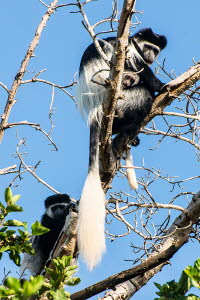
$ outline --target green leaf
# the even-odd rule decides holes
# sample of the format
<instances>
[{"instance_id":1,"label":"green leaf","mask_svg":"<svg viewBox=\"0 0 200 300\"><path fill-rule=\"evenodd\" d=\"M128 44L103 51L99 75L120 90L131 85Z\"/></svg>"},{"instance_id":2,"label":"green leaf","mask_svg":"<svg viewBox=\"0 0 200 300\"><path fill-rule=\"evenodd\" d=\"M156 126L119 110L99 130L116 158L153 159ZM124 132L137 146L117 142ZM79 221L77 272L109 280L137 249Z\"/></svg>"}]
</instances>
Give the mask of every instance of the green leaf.
<instances>
[{"instance_id":1,"label":"green leaf","mask_svg":"<svg viewBox=\"0 0 200 300\"><path fill-rule=\"evenodd\" d=\"M19 253L15 251L11 251L9 254L10 259L18 266L20 266L21 259Z\"/></svg>"},{"instance_id":2,"label":"green leaf","mask_svg":"<svg viewBox=\"0 0 200 300\"><path fill-rule=\"evenodd\" d=\"M79 284L81 280L79 279L81 278L75 277L74 277L70 279L66 282L67 285L72 286Z\"/></svg>"},{"instance_id":3,"label":"green leaf","mask_svg":"<svg viewBox=\"0 0 200 300\"><path fill-rule=\"evenodd\" d=\"M7 237L11 237L12 235L16 233L16 231L14 230L7 230L6 233Z\"/></svg>"},{"instance_id":4,"label":"green leaf","mask_svg":"<svg viewBox=\"0 0 200 300\"><path fill-rule=\"evenodd\" d=\"M42 286L44 281L44 277L39 275L34 277L31 276L30 281L24 281L23 286L23 295L27 297L28 297L38 292Z\"/></svg>"},{"instance_id":5,"label":"green leaf","mask_svg":"<svg viewBox=\"0 0 200 300\"><path fill-rule=\"evenodd\" d=\"M3 227L0 229L0 233L3 232L5 232L7 229L7 227Z\"/></svg>"},{"instance_id":6,"label":"green leaf","mask_svg":"<svg viewBox=\"0 0 200 300\"><path fill-rule=\"evenodd\" d=\"M60 289L56 291L52 291L48 294L50 294L54 300L66 300L66 297L69 295L63 290L65 289Z\"/></svg>"},{"instance_id":7,"label":"green leaf","mask_svg":"<svg viewBox=\"0 0 200 300\"><path fill-rule=\"evenodd\" d=\"M23 245L21 253L22 251L24 253L25 252L31 255L35 255L35 251L32 247L32 245L28 242L27 244L27 242Z\"/></svg>"},{"instance_id":8,"label":"green leaf","mask_svg":"<svg viewBox=\"0 0 200 300\"><path fill-rule=\"evenodd\" d=\"M71 266L68 266L67 269L69 271L75 270L79 267L75 265Z\"/></svg>"},{"instance_id":9,"label":"green leaf","mask_svg":"<svg viewBox=\"0 0 200 300\"><path fill-rule=\"evenodd\" d=\"M1 201L0 204L0 209L4 210L5 208L5 207L2 203Z\"/></svg>"},{"instance_id":10,"label":"green leaf","mask_svg":"<svg viewBox=\"0 0 200 300\"><path fill-rule=\"evenodd\" d=\"M199 300L200 298L198 296L191 294L189 295L184 299L189 300Z\"/></svg>"},{"instance_id":11,"label":"green leaf","mask_svg":"<svg viewBox=\"0 0 200 300\"><path fill-rule=\"evenodd\" d=\"M9 187L5 189L5 199L6 203L12 203L12 192L10 188L11 187Z\"/></svg>"},{"instance_id":12,"label":"green leaf","mask_svg":"<svg viewBox=\"0 0 200 300\"><path fill-rule=\"evenodd\" d=\"M22 195L16 195L12 197L12 203L16 203L19 199L21 196Z\"/></svg>"},{"instance_id":13,"label":"green leaf","mask_svg":"<svg viewBox=\"0 0 200 300\"><path fill-rule=\"evenodd\" d=\"M0 236L3 237L7 237L7 233L5 232L0 232Z\"/></svg>"},{"instance_id":14,"label":"green leaf","mask_svg":"<svg viewBox=\"0 0 200 300\"><path fill-rule=\"evenodd\" d=\"M191 281L187 274L183 271L180 278L178 283L179 283L182 288L184 293L185 293L190 290L191 286Z\"/></svg>"},{"instance_id":15,"label":"green leaf","mask_svg":"<svg viewBox=\"0 0 200 300\"><path fill-rule=\"evenodd\" d=\"M40 275L33 277L31 277L31 280L30 280L33 286L33 288L32 288L34 293L36 293L42 286L44 281L44 277Z\"/></svg>"},{"instance_id":16,"label":"green leaf","mask_svg":"<svg viewBox=\"0 0 200 300\"><path fill-rule=\"evenodd\" d=\"M28 281L25 281L23 284L23 295L24 297L28 297L34 294L34 290L33 289L34 287L32 283Z\"/></svg>"},{"instance_id":17,"label":"green leaf","mask_svg":"<svg viewBox=\"0 0 200 300\"><path fill-rule=\"evenodd\" d=\"M24 231L20 229L18 229L18 230L20 237L22 237L24 239L28 238L29 234L27 231Z\"/></svg>"},{"instance_id":18,"label":"green leaf","mask_svg":"<svg viewBox=\"0 0 200 300\"><path fill-rule=\"evenodd\" d=\"M45 269L48 273L49 274L51 279L56 280L58 277L57 272L55 270L45 267Z\"/></svg>"},{"instance_id":19,"label":"green leaf","mask_svg":"<svg viewBox=\"0 0 200 300\"><path fill-rule=\"evenodd\" d=\"M35 235L41 235L50 231L51 230L41 225L41 222L40 224L37 220L36 222L32 224L31 228L32 230L32 234Z\"/></svg>"},{"instance_id":20,"label":"green leaf","mask_svg":"<svg viewBox=\"0 0 200 300\"><path fill-rule=\"evenodd\" d=\"M6 277L5 283L4 281L5 286L14 290L17 291L21 288L21 285L20 280L13 277L8 277L7 279Z\"/></svg>"},{"instance_id":21,"label":"green leaf","mask_svg":"<svg viewBox=\"0 0 200 300\"><path fill-rule=\"evenodd\" d=\"M188 266L184 271L192 280L191 282L194 287L200 288L200 272L198 270L191 266Z\"/></svg>"},{"instance_id":22,"label":"green leaf","mask_svg":"<svg viewBox=\"0 0 200 300\"><path fill-rule=\"evenodd\" d=\"M12 204L8 206L7 205L6 211L7 213L16 212L22 212L23 211L22 207L16 204Z\"/></svg>"},{"instance_id":23,"label":"green leaf","mask_svg":"<svg viewBox=\"0 0 200 300\"><path fill-rule=\"evenodd\" d=\"M194 264L194 268L197 269L200 273L200 258L196 260Z\"/></svg>"},{"instance_id":24,"label":"green leaf","mask_svg":"<svg viewBox=\"0 0 200 300\"><path fill-rule=\"evenodd\" d=\"M15 293L15 291L11 289L7 289L3 286L0 286L0 299L2 297L11 296L9 295L14 295ZM12 299L14 299L13 297Z\"/></svg>"},{"instance_id":25,"label":"green leaf","mask_svg":"<svg viewBox=\"0 0 200 300\"><path fill-rule=\"evenodd\" d=\"M6 252L6 251L10 250L10 246L8 245L4 246L3 245L0 249L0 253Z\"/></svg>"},{"instance_id":26,"label":"green leaf","mask_svg":"<svg viewBox=\"0 0 200 300\"><path fill-rule=\"evenodd\" d=\"M21 226L25 227L27 225L26 222L22 222L17 220L8 220L3 224L6 226Z\"/></svg>"}]
</instances>

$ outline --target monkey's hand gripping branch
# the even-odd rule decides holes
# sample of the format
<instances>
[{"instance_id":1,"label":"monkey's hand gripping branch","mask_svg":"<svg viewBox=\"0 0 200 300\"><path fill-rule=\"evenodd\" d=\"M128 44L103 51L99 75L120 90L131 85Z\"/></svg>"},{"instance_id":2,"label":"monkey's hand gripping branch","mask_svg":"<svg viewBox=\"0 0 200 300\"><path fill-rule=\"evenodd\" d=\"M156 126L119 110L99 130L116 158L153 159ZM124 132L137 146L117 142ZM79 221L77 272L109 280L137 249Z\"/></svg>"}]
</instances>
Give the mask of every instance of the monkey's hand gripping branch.
<instances>
[{"instance_id":1,"label":"monkey's hand gripping branch","mask_svg":"<svg viewBox=\"0 0 200 300\"><path fill-rule=\"evenodd\" d=\"M184 73L175 79L165 85L162 89L161 93L155 97L153 105L151 110L148 116L144 120L138 132L139 133L154 117L162 114L164 109L171 104L173 100L190 88L200 79L200 61L198 63L191 67ZM133 140L128 136L119 134L114 138L113 143L113 150L117 153L118 157L117 156L118 162L122 157L125 150L126 150L127 144L131 144ZM105 187L109 188L110 183L112 180L116 172L115 166L117 165L116 163L109 169L114 171L108 174L105 184Z\"/></svg>"}]
</instances>

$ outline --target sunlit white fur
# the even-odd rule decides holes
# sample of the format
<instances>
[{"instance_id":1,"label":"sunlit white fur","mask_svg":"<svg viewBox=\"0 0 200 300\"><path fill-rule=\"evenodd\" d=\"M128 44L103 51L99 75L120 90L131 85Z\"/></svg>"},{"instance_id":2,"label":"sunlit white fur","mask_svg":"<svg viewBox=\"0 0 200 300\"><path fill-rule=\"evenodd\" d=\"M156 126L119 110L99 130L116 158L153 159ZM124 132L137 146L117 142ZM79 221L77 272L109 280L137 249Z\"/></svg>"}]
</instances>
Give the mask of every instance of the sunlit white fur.
<instances>
[{"instance_id":1,"label":"sunlit white fur","mask_svg":"<svg viewBox=\"0 0 200 300\"><path fill-rule=\"evenodd\" d=\"M105 221L105 196L104 192L102 188L98 169L94 168L89 171L82 193L79 206L78 227L78 245L80 254L88 266L89 270L91 270L100 262L102 255L105 251L106 248L105 241L104 225Z\"/></svg>"},{"instance_id":2,"label":"sunlit white fur","mask_svg":"<svg viewBox=\"0 0 200 300\"><path fill-rule=\"evenodd\" d=\"M35 249L36 253L35 255L31 255L27 253L24 254L20 269L20 273L23 275L26 270L29 270L33 276L37 275L39 272L41 268L42 260L42 256L40 256L39 249ZM35 237L37 236L32 236L30 240L30 241L33 245Z\"/></svg>"},{"instance_id":3,"label":"sunlit white fur","mask_svg":"<svg viewBox=\"0 0 200 300\"><path fill-rule=\"evenodd\" d=\"M89 269L91 270L100 262L102 255L106 249L104 228L105 218L105 195L101 185L101 182L99 172L99 154L97 150L94 165L90 166L88 175L84 185L79 205L78 228L78 245L80 254L86 263ZM105 98L106 94L105 79L109 78L109 67L102 58L98 58L86 63L81 70L77 87L78 107L79 110L84 117L88 115L88 126L94 121L98 121L99 125L102 117L102 104ZM130 45L130 56L136 52L134 45ZM112 53L112 45L110 48L110 53L106 53L109 59L111 59Z\"/></svg>"},{"instance_id":4,"label":"sunlit white fur","mask_svg":"<svg viewBox=\"0 0 200 300\"><path fill-rule=\"evenodd\" d=\"M138 184L136 178L135 170L134 170L132 154L131 155L130 149L127 153L126 160L126 167L127 177L130 187L136 190L137 188L138 190Z\"/></svg>"},{"instance_id":5,"label":"sunlit white fur","mask_svg":"<svg viewBox=\"0 0 200 300\"><path fill-rule=\"evenodd\" d=\"M96 60L90 63L88 63L86 67L84 66L82 71L80 74L79 80L77 86L77 92L78 102L77 106L79 110L84 117L88 116L88 125L90 125L93 119L97 120L99 122L101 118L102 114L102 104L105 97L106 92L106 88L101 85L105 85L105 79L109 77L109 72L107 64L101 59L100 60ZM94 80L100 84L98 84L93 82L90 80ZM97 75L93 75L99 71L101 71Z\"/></svg>"}]
</instances>

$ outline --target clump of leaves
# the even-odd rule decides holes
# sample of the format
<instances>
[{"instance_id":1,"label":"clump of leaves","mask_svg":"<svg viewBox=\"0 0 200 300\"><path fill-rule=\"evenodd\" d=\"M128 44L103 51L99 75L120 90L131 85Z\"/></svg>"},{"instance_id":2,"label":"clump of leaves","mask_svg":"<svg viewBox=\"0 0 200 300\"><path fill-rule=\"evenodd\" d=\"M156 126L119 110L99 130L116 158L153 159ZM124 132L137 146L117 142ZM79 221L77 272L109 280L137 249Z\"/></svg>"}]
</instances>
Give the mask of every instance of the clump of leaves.
<instances>
[{"instance_id":1,"label":"clump of leaves","mask_svg":"<svg viewBox=\"0 0 200 300\"><path fill-rule=\"evenodd\" d=\"M9 214L13 212L21 212L23 211L22 207L16 204L20 197L20 195L14 195L14 197L10 188L6 188L5 193L5 205L0 201L0 260L4 252L8 253L10 258L16 265L20 266L20 254L25 252L32 255L35 253L30 242L30 237L33 235L40 235L50 230L44 227L37 221L32 225L32 229L31 234L28 233L27 228L27 223L14 219L7 219ZM13 230L13 227L22 227L16 230Z\"/></svg>"},{"instance_id":2,"label":"clump of leaves","mask_svg":"<svg viewBox=\"0 0 200 300\"><path fill-rule=\"evenodd\" d=\"M79 278L72 277L77 267L78 266L70 266L72 258L64 256L60 258L53 259L54 269L45 268L49 275L49 279L43 278L45 277L40 275L33 277L32 275L29 280L23 280L12 277L7 277L4 282L4 285L0 285L0 299L24 300L29 299L32 295L36 295L37 299L63 300L70 299L70 294L64 290L64 285L75 285L81 282ZM8 187L5 191L5 205L0 201L0 259L2 258L4 251L8 253L10 258L16 265L20 265L20 253L26 253L34 255L35 253L29 238L34 235L41 235L49 231L49 229L44 227L37 221L31 225L31 234L28 233L27 228L27 223L19 221L20 220L7 219L10 213L15 212L22 212L23 208L15 203L20 199L20 195L13 196L11 189ZM15 230L11 229L13 227L22 227Z\"/></svg>"},{"instance_id":3,"label":"clump of leaves","mask_svg":"<svg viewBox=\"0 0 200 300\"><path fill-rule=\"evenodd\" d=\"M53 269L45 268L50 277L48 285L45 287L50 288L47 292L47 299L51 299L60 300L70 299L70 294L64 290L64 285L72 286L76 285L80 282L80 278L74 277L72 277L76 270L77 266L72 266L71 264L72 256L64 256L61 258L52 259L55 268Z\"/></svg>"},{"instance_id":4,"label":"clump of leaves","mask_svg":"<svg viewBox=\"0 0 200 300\"><path fill-rule=\"evenodd\" d=\"M42 286L44 282L44 277L39 275L34 277L32 276L31 275L30 280L23 280L23 281L13 277L9 277L4 281L4 285L0 286L0 298L6 299L21 300L25 300L29 298L31 296L38 292L38 291Z\"/></svg>"},{"instance_id":5,"label":"clump of leaves","mask_svg":"<svg viewBox=\"0 0 200 300\"><path fill-rule=\"evenodd\" d=\"M36 299L51 300L65 300L70 299L70 294L64 290L64 286L67 285L71 286L79 283L81 279L72 276L76 270L77 266L70 266L72 257L63 256L62 258L53 259L54 269L46 268L47 271L50 277L48 280L44 278L45 277L40 275L33 277L32 275L29 280L20 280L13 277L8 277L5 281L3 286L0 286L0 298L18 300L25 300L34 295L36 296Z\"/></svg>"},{"instance_id":6,"label":"clump of leaves","mask_svg":"<svg viewBox=\"0 0 200 300\"><path fill-rule=\"evenodd\" d=\"M157 283L154 283L159 290L159 291L155 293L160 296L159 298L155 298L155 300L200 300L200 298L194 294L190 294L186 296L186 293L193 287L200 289L200 257L199 259L195 261L194 266L188 266L182 273L180 278L178 282L174 280L170 281L165 284L161 285Z\"/></svg>"}]
</instances>

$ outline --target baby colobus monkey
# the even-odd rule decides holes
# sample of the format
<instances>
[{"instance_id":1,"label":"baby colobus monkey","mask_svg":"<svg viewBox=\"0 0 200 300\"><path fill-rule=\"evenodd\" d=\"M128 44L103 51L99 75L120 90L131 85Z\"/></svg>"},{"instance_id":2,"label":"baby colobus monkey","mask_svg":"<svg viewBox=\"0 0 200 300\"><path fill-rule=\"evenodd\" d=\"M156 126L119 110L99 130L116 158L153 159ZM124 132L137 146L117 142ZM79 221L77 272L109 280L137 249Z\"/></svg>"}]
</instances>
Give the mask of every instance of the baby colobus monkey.
<instances>
[{"instance_id":1,"label":"baby colobus monkey","mask_svg":"<svg viewBox=\"0 0 200 300\"><path fill-rule=\"evenodd\" d=\"M34 276L40 274L43 269L58 238L60 234L65 223L66 217L70 211L75 209L75 205L71 201L69 195L65 194L56 194L48 197L45 201L45 208L46 210L44 214L41 219L41 224L45 227L49 228L51 230L43 235L35 236L31 239L32 245L36 253L35 255L24 254L24 257L21 268L22 272L23 271L28 268Z\"/></svg>"},{"instance_id":2,"label":"baby colobus monkey","mask_svg":"<svg viewBox=\"0 0 200 300\"><path fill-rule=\"evenodd\" d=\"M95 45L91 44L85 51L82 57L80 65L78 87L78 108L83 115L88 115L88 123L90 127L90 144L89 167L88 175L83 188L79 206L78 229L78 245L80 253L90 269L93 269L96 264L100 261L105 248L104 222L105 214L105 195L102 188L99 171L99 146L101 122L103 113L102 104L107 94L107 89L106 80L109 75L109 68L96 49ZM153 73L149 66L154 62L160 51L166 47L167 41L165 36L156 34L149 28L141 30L129 38L129 42L124 69L124 73L122 81L122 91L124 95L124 99L118 100L116 106L116 117L114 118L112 132L114 134L127 135L134 138L137 134L142 122L150 111L156 91L157 93L164 85ZM99 41L101 47L110 61L114 50L115 38L111 37ZM137 189L137 182L134 173L132 173L132 186ZM127 156L127 166L131 166L132 160L130 151Z\"/></svg>"}]
</instances>

